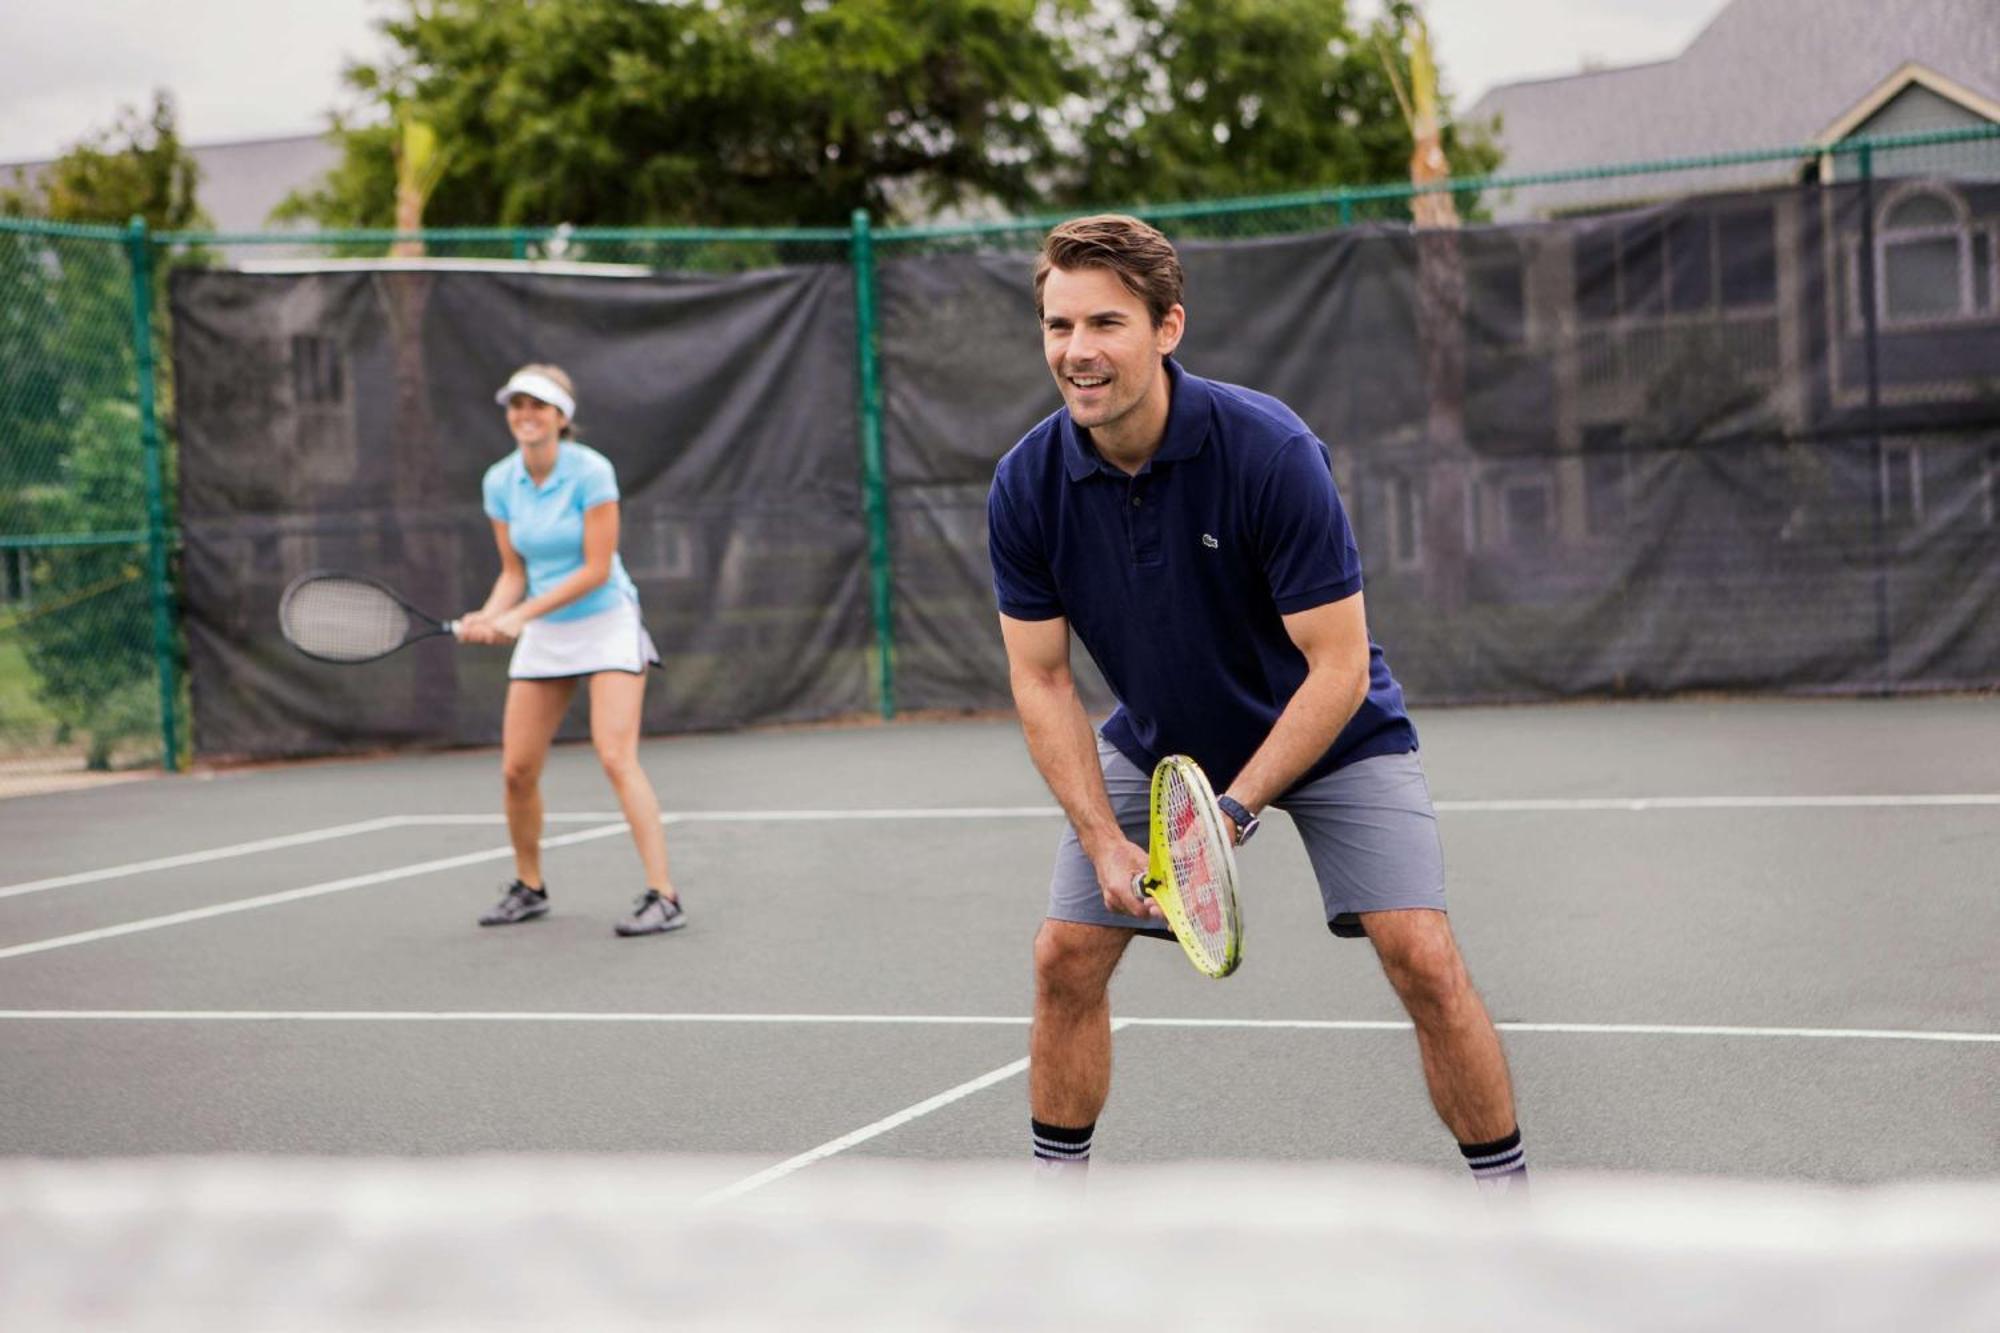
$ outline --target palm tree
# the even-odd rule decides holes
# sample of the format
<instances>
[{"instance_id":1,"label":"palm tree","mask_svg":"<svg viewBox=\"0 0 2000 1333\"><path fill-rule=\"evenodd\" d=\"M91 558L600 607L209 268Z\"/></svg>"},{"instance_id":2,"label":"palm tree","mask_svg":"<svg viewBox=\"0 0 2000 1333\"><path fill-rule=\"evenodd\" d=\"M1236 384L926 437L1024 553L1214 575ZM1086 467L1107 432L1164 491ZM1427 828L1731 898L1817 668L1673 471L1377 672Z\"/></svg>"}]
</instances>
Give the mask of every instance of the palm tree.
<instances>
[{"instance_id":1,"label":"palm tree","mask_svg":"<svg viewBox=\"0 0 2000 1333\"><path fill-rule=\"evenodd\" d=\"M1453 611L1465 603L1467 560L1465 519L1470 463L1465 427L1466 392L1463 320L1466 287L1458 233L1460 222L1453 192L1445 187L1451 171L1442 144L1438 79L1426 22L1415 4L1403 30L1409 44L1406 87L1398 59L1384 49L1385 65L1413 137L1410 171L1417 263L1417 326L1427 411L1420 460L1425 469L1423 542L1429 596L1437 610Z\"/></svg>"}]
</instances>

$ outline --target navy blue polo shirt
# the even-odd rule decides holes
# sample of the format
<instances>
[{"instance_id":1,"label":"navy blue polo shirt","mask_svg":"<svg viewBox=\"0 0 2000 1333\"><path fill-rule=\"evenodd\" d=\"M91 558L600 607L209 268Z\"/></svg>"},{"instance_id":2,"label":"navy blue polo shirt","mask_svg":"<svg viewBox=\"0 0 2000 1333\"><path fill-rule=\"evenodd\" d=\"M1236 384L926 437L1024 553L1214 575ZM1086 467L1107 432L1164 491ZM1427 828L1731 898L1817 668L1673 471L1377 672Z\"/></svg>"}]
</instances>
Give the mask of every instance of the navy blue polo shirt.
<instances>
[{"instance_id":1,"label":"navy blue polo shirt","mask_svg":"<svg viewBox=\"0 0 2000 1333\"><path fill-rule=\"evenodd\" d=\"M999 610L1021 621L1066 618L1120 701L1101 731L1127 758L1148 772L1165 753L1185 753L1198 762L1220 791L1263 742L1307 672L1307 663L1286 632L1281 617L1352 596L1363 588L1359 552L1332 478L1329 452L1297 415L1272 396L1190 375L1167 359L1172 398L1165 438L1155 456L1131 477L1102 459L1062 409L1036 426L1000 460L989 496L989 546ZM1303 785L1349 762L1416 749L1416 735L1380 647L1371 642L1369 695L1329 749L1294 785Z\"/></svg>"}]
</instances>

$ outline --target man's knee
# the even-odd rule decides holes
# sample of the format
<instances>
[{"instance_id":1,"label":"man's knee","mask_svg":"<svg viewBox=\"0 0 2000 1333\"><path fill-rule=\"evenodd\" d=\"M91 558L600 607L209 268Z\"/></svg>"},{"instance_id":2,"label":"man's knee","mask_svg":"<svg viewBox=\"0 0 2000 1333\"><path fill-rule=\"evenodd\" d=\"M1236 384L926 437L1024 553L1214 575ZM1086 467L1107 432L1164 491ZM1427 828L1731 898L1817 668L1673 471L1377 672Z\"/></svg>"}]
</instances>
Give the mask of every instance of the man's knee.
<instances>
[{"instance_id":1,"label":"man's knee","mask_svg":"<svg viewBox=\"0 0 2000 1333\"><path fill-rule=\"evenodd\" d=\"M1389 981L1412 1014L1449 1011L1470 988L1470 981L1443 912L1413 910L1364 914L1362 919Z\"/></svg>"},{"instance_id":2,"label":"man's knee","mask_svg":"<svg viewBox=\"0 0 2000 1333\"><path fill-rule=\"evenodd\" d=\"M1089 1008L1101 1003L1125 943L1124 932L1074 923L1045 920L1035 940L1034 959L1037 993L1046 1002L1070 1008Z\"/></svg>"}]
</instances>

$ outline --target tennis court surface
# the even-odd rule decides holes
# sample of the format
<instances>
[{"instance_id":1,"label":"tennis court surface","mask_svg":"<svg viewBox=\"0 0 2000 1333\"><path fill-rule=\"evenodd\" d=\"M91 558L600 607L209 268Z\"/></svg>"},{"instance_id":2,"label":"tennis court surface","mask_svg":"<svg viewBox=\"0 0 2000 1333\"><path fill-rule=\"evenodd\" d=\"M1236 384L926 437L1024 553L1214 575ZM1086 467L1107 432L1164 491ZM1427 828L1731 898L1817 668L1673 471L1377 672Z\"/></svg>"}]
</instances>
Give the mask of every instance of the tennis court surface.
<instances>
[{"instance_id":1,"label":"tennis court surface","mask_svg":"<svg viewBox=\"0 0 2000 1333\"><path fill-rule=\"evenodd\" d=\"M1031 942L1061 824L1011 721L965 720L660 739L641 750L668 814L672 864L693 924L675 936L619 940L610 925L640 888L632 848L589 747L558 747L548 771L550 918L502 930L473 924L511 873L491 751L236 771L0 801L0 843L11 850L0 894L0 1154L61 1159L203 1154L345 1157L618 1154L699 1158L700 1194L779 1205L873 1159L1028 1169L1024 1064ZM1818 1185L1954 1182L1992 1222L2000 1135L2000 712L1987 697L1892 701L1703 702L1419 711L1417 718L1444 837L1454 925L1510 1054L1536 1183L1551 1208L1629 1172ZM1170 945L1135 944L1115 984L1117 1078L1097 1136L1093 1193L1225 1157L1256 1179L1355 1165L1473 1196L1423 1092L1412 1035L1367 946L1327 935L1299 843L1278 814L1242 856L1246 959L1236 977L1208 982Z\"/></svg>"}]
</instances>

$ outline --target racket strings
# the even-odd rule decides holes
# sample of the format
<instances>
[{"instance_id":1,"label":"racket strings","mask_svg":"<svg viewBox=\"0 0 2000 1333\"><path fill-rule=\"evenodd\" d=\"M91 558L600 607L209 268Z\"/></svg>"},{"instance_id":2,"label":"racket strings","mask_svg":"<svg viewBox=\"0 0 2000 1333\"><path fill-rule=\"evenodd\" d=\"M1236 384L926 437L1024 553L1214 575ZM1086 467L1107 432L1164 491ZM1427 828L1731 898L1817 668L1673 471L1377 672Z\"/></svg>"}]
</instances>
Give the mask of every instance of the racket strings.
<instances>
[{"instance_id":1,"label":"racket strings","mask_svg":"<svg viewBox=\"0 0 2000 1333\"><path fill-rule=\"evenodd\" d=\"M1211 821L1204 818L1195 792L1182 774L1174 772L1166 783L1166 821L1169 838L1168 852L1176 888L1188 918L1212 956L1222 958L1227 945L1228 925L1219 892L1223 852Z\"/></svg>"},{"instance_id":2,"label":"racket strings","mask_svg":"<svg viewBox=\"0 0 2000 1333\"><path fill-rule=\"evenodd\" d=\"M382 655L400 646L408 636L411 621L405 608L381 588L355 580L330 578L313 580L294 589L281 609L285 635L303 651L334 660L364 660Z\"/></svg>"}]
</instances>

